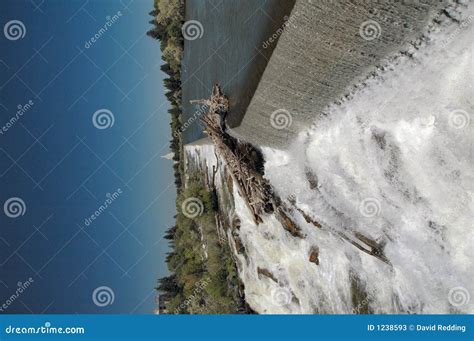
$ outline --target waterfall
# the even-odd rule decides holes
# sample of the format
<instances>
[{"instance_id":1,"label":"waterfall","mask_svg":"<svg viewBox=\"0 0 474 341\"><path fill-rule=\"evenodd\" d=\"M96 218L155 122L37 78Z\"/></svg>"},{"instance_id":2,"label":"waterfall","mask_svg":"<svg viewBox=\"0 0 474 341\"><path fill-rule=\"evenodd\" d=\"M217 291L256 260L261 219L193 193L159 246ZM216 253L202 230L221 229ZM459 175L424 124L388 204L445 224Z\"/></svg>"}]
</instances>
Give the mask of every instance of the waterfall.
<instances>
[{"instance_id":1,"label":"waterfall","mask_svg":"<svg viewBox=\"0 0 474 341\"><path fill-rule=\"evenodd\" d=\"M263 148L265 159L265 175L282 201L294 200L297 207L326 227L319 229L307 222L297 210L293 210L292 217L302 229L303 238L291 236L272 215L263 216L263 223L256 225L234 186L235 211L241 220L239 236L245 248L246 256L238 253L240 277L245 285L245 296L249 305L259 313L474 313L474 276L473 187L474 183L473 160L474 131L472 122L474 109L472 84L474 77L473 57L474 15L472 7L463 13L463 22L439 28L430 33L428 42L411 57L400 58L394 65L388 65L343 103L329 107L321 118L297 137L286 150ZM342 238L340 234L365 235L382 247L389 264L361 251ZM317 248L319 264L309 261L310 251ZM259 268L273 274L266 277Z\"/></svg>"}]
</instances>

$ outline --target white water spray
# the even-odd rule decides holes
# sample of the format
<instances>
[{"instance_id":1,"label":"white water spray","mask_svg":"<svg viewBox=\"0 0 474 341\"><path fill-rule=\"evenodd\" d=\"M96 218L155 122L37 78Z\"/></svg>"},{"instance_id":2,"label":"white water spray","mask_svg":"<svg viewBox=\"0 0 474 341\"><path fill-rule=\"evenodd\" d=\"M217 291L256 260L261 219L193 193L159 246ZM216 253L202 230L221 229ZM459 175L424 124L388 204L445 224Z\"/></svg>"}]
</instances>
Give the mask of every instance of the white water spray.
<instances>
[{"instance_id":1,"label":"white water spray","mask_svg":"<svg viewBox=\"0 0 474 341\"><path fill-rule=\"evenodd\" d=\"M264 148L266 176L282 199L294 197L298 206L313 218L332 229L318 229L306 222L298 212L293 211L293 218L302 228L303 238L292 237L272 215L265 216L262 224L256 226L234 186L235 209L242 221L239 234L248 256L239 255L241 278L245 285L246 300L258 313L358 313L364 307L375 313L474 313L473 241L473 132L474 92L472 86L474 76L472 43L474 19L472 8L464 14L465 24L449 26L431 35L431 41L411 58L401 60L389 71L368 82L367 86L342 105L329 108L325 117L317 121L314 127L302 133L287 151ZM364 234L382 246L391 266L360 251L333 232ZM319 249L319 265L309 262L308 256L312 246ZM364 299L358 298L359 306L354 306L355 282ZM257 268L267 269L277 281L258 273ZM313 186L307 181L308 173L313 177Z\"/></svg>"}]
</instances>

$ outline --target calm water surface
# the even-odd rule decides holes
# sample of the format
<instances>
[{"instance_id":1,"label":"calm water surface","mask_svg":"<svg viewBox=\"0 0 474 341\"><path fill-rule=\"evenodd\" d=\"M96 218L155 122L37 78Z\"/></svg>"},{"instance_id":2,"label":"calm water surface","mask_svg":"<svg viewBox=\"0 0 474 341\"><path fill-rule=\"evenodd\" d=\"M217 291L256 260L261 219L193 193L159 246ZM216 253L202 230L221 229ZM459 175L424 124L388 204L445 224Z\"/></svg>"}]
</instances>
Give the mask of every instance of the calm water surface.
<instances>
[{"instance_id":1,"label":"calm water surface","mask_svg":"<svg viewBox=\"0 0 474 341\"><path fill-rule=\"evenodd\" d=\"M224 91L230 99L231 109L227 119L230 126L234 127L239 125L275 46L277 42L269 43L268 39L280 28L291 11L295 1L261 0L244 0L240 1L223 1L219 3L208 1L188 1L186 5L186 20L198 20L202 25L203 30L201 38L194 40L186 40L182 65L182 70L184 122L189 121L201 107L195 104L190 104L190 100L209 97L213 84L218 83L222 86ZM195 120L183 133L184 142L189 143L204 137L199 120Z\"/></svg>"}]
</instances>

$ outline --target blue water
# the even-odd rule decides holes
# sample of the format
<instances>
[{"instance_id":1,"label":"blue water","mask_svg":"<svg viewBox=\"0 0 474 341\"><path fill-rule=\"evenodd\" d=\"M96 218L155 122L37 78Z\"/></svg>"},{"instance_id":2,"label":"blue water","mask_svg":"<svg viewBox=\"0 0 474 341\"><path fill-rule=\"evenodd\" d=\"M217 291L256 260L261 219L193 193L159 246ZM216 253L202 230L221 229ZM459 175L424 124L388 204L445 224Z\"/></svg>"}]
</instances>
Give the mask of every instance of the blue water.
<instances>
[{"instance_id":1,"label":"blue water","mask_svg":"<svg viewBox=\"0 0 474 341\"><path fill-rule=\"evenodd\" d=\"M239 1L186 1L186 20L198 20L202 26L202 37L194 40L185 40L184 56L182 63L182 75L184 122L191 122L190 127L184 131L184 142L188 143L204 137L200 121L191 119L201 107L195 104L190 104L190 100L208 98L211 92L213 84L219 83L230 100L230 112L227 118L228 123L232 128L238 126L253 95L276 42L264 44L283 24L294 4L293 0L286 1L270 0L257 1L253 0L243 0Z\"/></svg>"}]
</instances>

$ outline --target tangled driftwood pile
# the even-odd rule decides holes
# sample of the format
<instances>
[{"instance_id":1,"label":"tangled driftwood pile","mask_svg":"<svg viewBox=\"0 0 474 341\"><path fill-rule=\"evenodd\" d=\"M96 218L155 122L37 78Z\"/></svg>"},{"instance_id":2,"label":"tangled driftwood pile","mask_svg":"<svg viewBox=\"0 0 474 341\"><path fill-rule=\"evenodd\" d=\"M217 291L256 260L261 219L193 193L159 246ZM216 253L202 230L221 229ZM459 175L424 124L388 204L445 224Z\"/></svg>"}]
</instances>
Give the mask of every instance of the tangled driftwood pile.
<instances>
[{"instance_id":1,"label":"tangled driftwood pile","mask_svg":"<svg viewBox=\"0 0 474 341\"><path fill-rule=\"evenodd\" d=\"M250 144L239 141L227 132L225 117L229 109L229 102L219 86L215 84L210 99L195 100L190 102L207 106L209 111L200 118L206 127L205 132L213 143L218 153L225 161L228 169L244 201L252 214L256 224L262 222L262 213L273 213L286 230L295 237L304 238L299 227L291 217L291 213L295 210L301 214L307 223L311 224L320 229L324 229L338 236L345 241L350 243L360 250L390 265L390 263L383 253L383 246L367 237L358 233L336 231L318 222L297 206L294 197L288 200L290 206L281 201L274 193L269 183L258 170L259 152ZM319 250L316 246L311 249L309 260L319 266ZM217 171L213 166L212 178L209 182L214 186L214 178ZM315 190L314 181L309 181L311 190Z\"/></svg>"},{"instance_id":2,"label":"tangled driftwood pile","mask_svg":"<svg viewBox=\"0 0 474 341\"><path fill-rule=\"evenodd\" d=\"M272 212L272 197L270 187L267 181L253 167L257 153L254 147L248 144L238 141L226 132L225 117L229 107L228 99L223 94L219 86L215 84L211 97L208 99L193 101L191 102L208 106L208 112L200 118L205 125L205 132L213 142L219 154L225 161L229 171L238 188L241 195L252 213L256 223L262 222L260 216L263 212Z\"/></svg>"}]
</instances>

